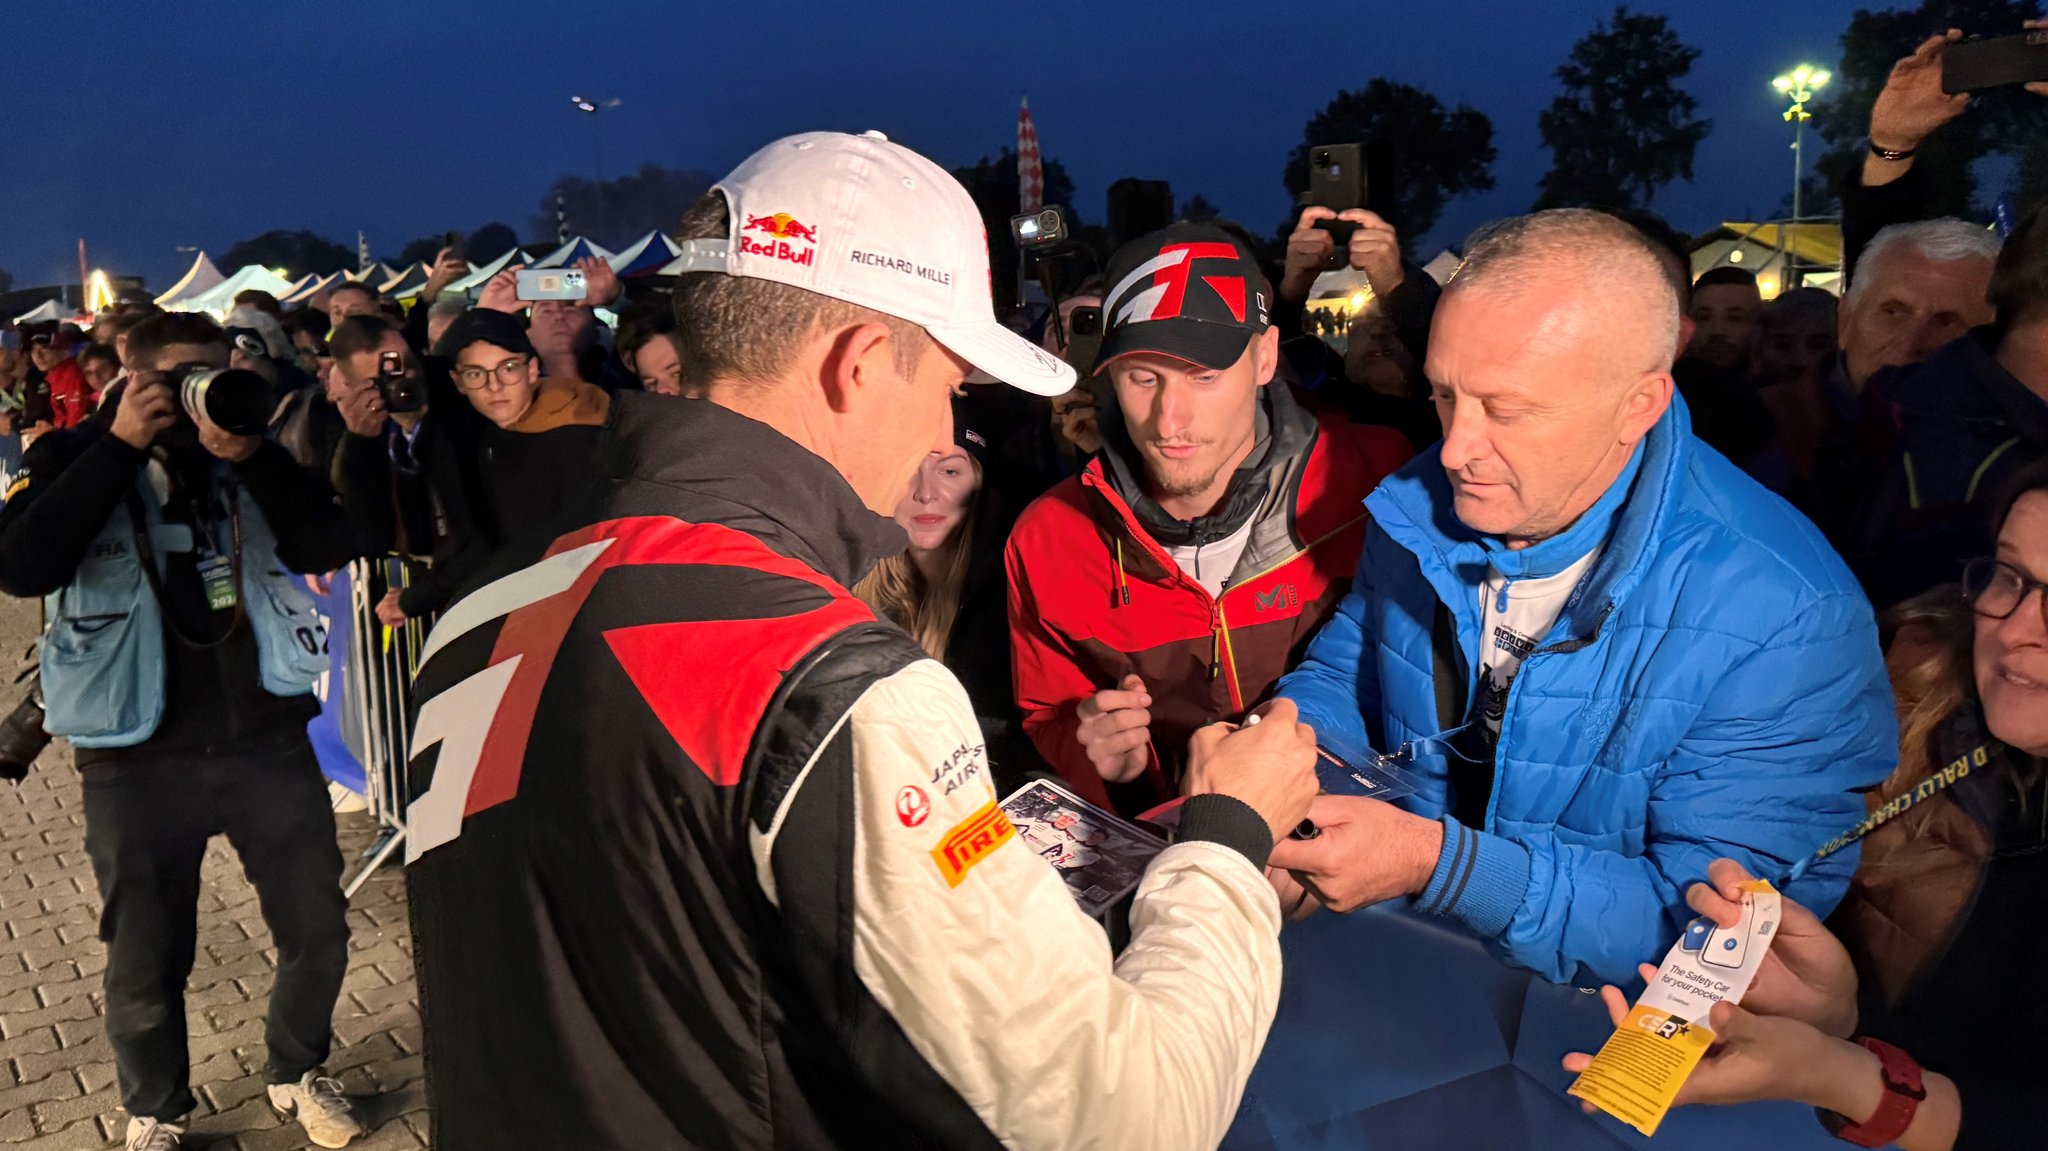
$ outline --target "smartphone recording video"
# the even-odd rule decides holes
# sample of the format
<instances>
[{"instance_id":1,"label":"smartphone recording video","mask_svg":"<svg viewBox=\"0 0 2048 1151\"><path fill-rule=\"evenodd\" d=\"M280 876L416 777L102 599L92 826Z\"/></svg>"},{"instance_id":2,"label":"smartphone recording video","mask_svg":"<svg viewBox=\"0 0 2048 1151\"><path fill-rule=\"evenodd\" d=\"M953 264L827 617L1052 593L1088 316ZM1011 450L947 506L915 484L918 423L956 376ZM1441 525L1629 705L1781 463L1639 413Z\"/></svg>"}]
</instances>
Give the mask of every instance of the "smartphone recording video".
<instances>
[{"instance_id":1,"label":"smartphone recording video","mask_svg":"<svg viewBox=\"0 0 2048 1151\"><path fill-rule=\"evenodd\" d=\"M524 301L561 300L580 301L588 297L585 273L579 269L545 268L541 269L520 269L516 274L517 298Z\"/></svg>"}]
</instances>

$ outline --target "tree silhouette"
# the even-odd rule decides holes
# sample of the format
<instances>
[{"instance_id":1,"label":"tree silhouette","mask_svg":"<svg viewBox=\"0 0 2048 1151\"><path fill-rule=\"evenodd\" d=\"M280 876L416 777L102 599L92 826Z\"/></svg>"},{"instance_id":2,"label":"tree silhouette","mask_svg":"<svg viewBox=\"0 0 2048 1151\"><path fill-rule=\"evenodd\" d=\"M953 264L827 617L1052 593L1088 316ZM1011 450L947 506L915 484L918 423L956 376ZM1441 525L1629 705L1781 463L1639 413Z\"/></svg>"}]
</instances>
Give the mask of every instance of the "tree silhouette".
<instances>
[{"instance_id":1,"label":"tree silhouette","mask_svg":"<svg viewBox=\"0 0 2048 1151\"><path fill-rule=\"evenodd\" d=\"M0 295L12 290L14 283L14 278L12 274L4 269L0 269Z\"/></svg>"},{"instance_id":2,"label":"tree silhouette","mask_svg":"<svg viewBox=\"0 0 2048 1151\"><path fill-rule=\"evenodd\" d=\"M354 269L357 262L356 253L349 248L309 231L274 230L237 243L224 252L219 265L228 272L253 264L283 271L288 278L296 279L310 273L325 274L344 269Z\"/></svg>"},{"instance_id":3,"label":"tree silhouette","mask_svg":"<svg viewBox=\"0 0 2048 1151\"><path fill-rule=\"evenodd\" d=\"M1215 218L1223 215L1221 209L1210 201L1203 194L1197 193L1181 203L1177 214L1179 218L1187 220L1199 220Z\"/></svg>"},{"instance_id":4,"label":"tree silhouette","mask_svg":"<svg viewBox=\"0 0 2048 1151\"><path fill-rule=\"evenodd\" d=\"M1017 159L1014 151L1006 146L995 158L983 157L973 166L953 169L952 174L966 188L980 212L989 242L993 291L999 309L1014 304L1019 255L1010 231L1010 219L1020 212L1021 200L1017 170ZM1072 203L1075 188L1060 161L1042 158L1044 180L1043 203L1064 208L1071 234L1082 232L1081 216Z\"/></svg>"},{"instance_id":5,"label":"tree silhouette","mask_svg":"<svg viewBox=\"0 0 2048 1151\"><path fill-rule=\"evenodd\" d=\"M472 263L481 264L496 259L519 244L517 235L510 226L497 222L491 222L484 225L471 233L464 244L465 257ZM549 235L553 234L550 228Z\"/></svg>"},{"instance_id":6,"label":"tree silhouette","mask_svg":"<svg viewBox=\"0 0 2048 1151\"><path fill-rule=\"evenodd\" d=\"M1691 181L1695 150L1711 129L1711 121L1694 117L1698 102L1678 85L1700 53L1677 38L1665 16L1636 14L1617 6L1612 17L1576 43L1565 63L1555 73L1565 89L1538 118L1541 136L1554 155L1551 169L1543 178L1537 207L1586 206L1605 208L1646 207L1660 187L1679 177Z\"/></svg>"},{"instance_id":7,"label":"tree silhouette","mask_svg":"<svg viewBox=\"0 0 2048 1151\"><path fill-rule=\"evenodd\" d=\"M560 193L571 235L581 235L602 246L616 251L652 229L674 230L685 210L714 183L713 175L697 169L670 169L649 163L633 173L595 185L586 178L566 175L556 180L542 199L530 225L533 236L556 236L556 198Z\"/></svg>"},{"instance_id":8,"label":"tree silhouette","mask_svg":"<svg viewBox=\"0 0 2048 1151\"><path fill-rule=\"evenodd\" d=\"M1495 185L1490 170L1496 155L1490 118L1463 103L1448 111L1436 96L1418 87L1376 78L1359 90L1341 91L1305 125L1302 144L1292 151L1283 176L1288 192L1297 195L1307 189L1310 150L1321 145L1383 141L1392 149L1393 225L1400 231L1404 245L1432 230L1449 200L1468 193L1487 191Z\"/></svg>"},{"instance_id":9,"label":"tree silhouette","mask_svg":"<svg viewBox=\"0 0 2048 1151\"><path fill-rule=\"evenodd\" d=\"M2043 14L2038 0L1926 0L1915 7L1855 12L1841 38L1842 57L1832 82L1810 105L1813 129L1831 146L1814 164L1825 179L1830 201L1841 180L1861 165L1870 110L1893 65L1929 36L1953 27L1967 34L1998 35L2018 31L2023 21ZM2048 101L2011 87L1977 93L1963 115L1931 136L1916 149L1916 169L1927 191L1930 214L1987 217L1990 205L1978 203L1975 164L1998 155L2017 162L2018 202L2024 204L2048 195Z\"/></svg>"},{"instance_id":10,"label":"tree silhouette","mask_svg":"<svg viewBox=\"0 0 2048 1151\"><path fill-rule=\"evenodd\" d=\"M438 233L431 236L422 237L409 243L399 251L396 257L386 262L396 268L403 269L415 263L432 263L445 243L445 233Z\"/></svg>"}]
</instances>

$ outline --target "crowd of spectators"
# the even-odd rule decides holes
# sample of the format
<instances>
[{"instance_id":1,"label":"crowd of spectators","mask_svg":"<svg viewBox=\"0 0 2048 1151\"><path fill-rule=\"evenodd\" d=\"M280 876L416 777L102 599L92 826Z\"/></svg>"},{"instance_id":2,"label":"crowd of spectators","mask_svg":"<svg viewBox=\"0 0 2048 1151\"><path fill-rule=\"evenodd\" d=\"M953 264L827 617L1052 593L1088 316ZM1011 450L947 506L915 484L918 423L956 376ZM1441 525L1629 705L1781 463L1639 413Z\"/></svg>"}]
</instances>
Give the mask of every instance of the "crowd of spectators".
<instances>
[{"instance_id":1,"label":"crowd of spectators","mask_svg":"<svg viewBox=\"0 0 2048 1151\"><path fill-rule=\"evenodd\" d=\"M50 605L43 666L53 732L72 737L87 784L88 845L108 906L107 1012L134 1149L172 1148L191 1106L182 1035L199 851L220 830L243 852L281 950L270 1037L271 1100L342 1146L359 1126L321 1065L345 942L335 856L302 731L321 654L287 647L314 584L355 558L402 559L371 595L384 628L421 624L608 545L629 566L668 546L631 533L671 492L727 535L691 537L688 569L747 568L762 618L881 619L913 646L852 627L829 659L737 640L702 686L635 671L637 634L726 616L601 625L626 674L546 690L557 709L635 688L690 757L732 742L668 696L693 690L763 726L747 767L840 746L831 715L852 717L838 812L864 836L919 828L939 787L1002 795L1041 776L1132 820L1189 799L1190 838L1238 868L1212 901L1148 885L1120 930L1136 954L1175 954L1148 897L1243 934L1225 952L1277 965L1255 938L1286 917L1400 901L1553 982L1628 984L1696 912L1726 923L1751 876L1785 881L1786 921L1753 994L1710 1018L1721 1040L1680 1100L1801 1099L1868 1135L1907 1050L1927 1065L1924 1096L1891 1137L1912 1148L2020 1145L2040 1116L2045 1064L2002 1043L2048 1022L2007 977L2048 952L2048 725L2048 205L2021 212L2008 234L1930 213L1914 152L1967 102L1939 91L1940 36L1895 68L1871 114L1869 156L1842 191L1842 283L1770 293L1737 264L1695 272L1686 239L1646 213L1557 209L1475 232L1446 285L1407 259L1398 229L1371 211L1303 208L1279 258L1227 221L1181 221L1122 243L1099 272L1011 319L1014 363L1055 366L1069 390L959 380L1003 357L883 290L858 298L732 257L675 281L620 281L603 260L583 261L587 298L523 300L510 267L468 299L447 291L470 267L450 248L405 303L350 280L295 308L247 291L220 320L129 301L82 322L0 330L0 588ZM775 776L749 810L752 850L699 828L717 810L665 776L632 799L690 814L619 833L655 854L731 848L720 875L673 899L676 930L755 932L774 956L747 1006L819 989L819 962L866 965L784 1028L772 1071L819 1095L795 1122L828 1129L866 1097L943 1089L899 1117L906 1128L1004 1138L1015 1100L932 1019L948 1008L874 973L884 958L938 980L924 955L832 934L886 903L898 862L788 863L785 822L832 835L801 780ZM444 981L453 922L506 950L505 1012L620 1014L574 1039L619 1060L702 1022L585 986L573 1010L553 995L611 923L534 895L450 902L446 862L429 874L422 963ZM1278 796L1211 767L1261 752L1306 770L1294 712L1332 756L1386 754L1416 785L1398 804L1354 795ZM669 1110L671 1091L563 1080L539 1129L604 1131L590 1146L677 1145L708 1129ZM927 783L876 793L860 773L887 742L871 710L898 696L936 708L931 738L964 741ZM500 1069L474 997L451 990L429 1023L454 1124L476 1113L474 1057ZM266 434L228 431L191 409L177 381L213 368L257 377L273 411ZM722 244L776 167L758 157L684 218L686 242ZM1861 850L1807 856L1958 761L1968 781L1867 827ZM857 1031L917 1068L883 1070L793 1034L807 1022ZM544 888L588 843L552 844L527 814L520 849ZM713 606L719 577L638 574L642 594ZM1343 269L1369 286L1355 314L1310 305L1319 277ZM609 976L661 988L681 974L612 960ZM890 1012L918 1037L917 1052L865 1030ZM1163 1027L1202 995L1188 983L1154 1003ZM1236 988L1231 1003L1270 1022L1272 988ZM1207 1031L1227 1047L1265 1033L1251 1018ZM552 626L529 618L496 641L515 651ZM755 660L776 660L777 695L748 679ZM959 686L917 696L931 663ZM728 924L784 911L798 929ZM1081 1107L1076 1130L1119 1129ZM741 765L693 764L730 785Z\"/></svg>"}]
</instances>

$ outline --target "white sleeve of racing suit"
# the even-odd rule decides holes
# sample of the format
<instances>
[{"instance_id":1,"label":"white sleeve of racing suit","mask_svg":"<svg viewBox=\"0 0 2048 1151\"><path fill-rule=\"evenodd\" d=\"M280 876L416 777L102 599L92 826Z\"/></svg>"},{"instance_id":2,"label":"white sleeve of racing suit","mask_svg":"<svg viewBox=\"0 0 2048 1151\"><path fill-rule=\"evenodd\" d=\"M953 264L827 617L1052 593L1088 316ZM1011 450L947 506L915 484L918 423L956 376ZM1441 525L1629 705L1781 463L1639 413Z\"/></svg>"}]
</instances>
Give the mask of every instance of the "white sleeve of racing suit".
<instances>
[{"instance_id":1,"label":"white sleeve of racing suit","mask_svg":"<svg viewBox=\"0 0 2048 1151\"><path fill-rule=\"evenodd\" d=\"M1209 1149L1225 1135L1276 1011L1281 972L1278 900L1259 868L1237 850L1207 841L1176 844L1157 856L1144 877L1131 912L1132 939L1120 958L1112 956L1103 928L1081 911L1053 867L1027 848L997 805L981 734L963 690L941 663L923 659L869 685L841 722L852 753L852 957L857 978L913 1046L1005 1146L1023 1149ZM774 852L792 802L813 780L814 759L751 844L763 890L775 899Z\"/></svg>"}]
</instances>

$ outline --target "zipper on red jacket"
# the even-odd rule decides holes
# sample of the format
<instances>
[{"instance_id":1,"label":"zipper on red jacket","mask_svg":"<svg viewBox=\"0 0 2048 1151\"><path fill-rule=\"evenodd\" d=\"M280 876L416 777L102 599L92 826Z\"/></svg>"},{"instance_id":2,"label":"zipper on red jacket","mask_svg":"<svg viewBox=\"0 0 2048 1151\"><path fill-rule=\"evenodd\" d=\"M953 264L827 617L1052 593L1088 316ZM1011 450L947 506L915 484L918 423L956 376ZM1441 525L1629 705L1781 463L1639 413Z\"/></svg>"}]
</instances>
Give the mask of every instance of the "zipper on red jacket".
<instances>
[{"instance_id":1,"label":"zipper on red jacket","mask_svg":"<svg viewBox=\"0 0 2048 1151\"><path fill-rule=\"evenodd\" d=\"M1212 653L1208 677L1211 683L1223 675L1228 663L1230 697L1235 711L1243 711L1246 705L1223 614L1222 596L1214 596L1178 566L1158 544L1141 535L1134 525L1135 516L1121 498L1093 472L1084 470L1080 477L1084 486L1094 487L1118 514L1119 526L1111 531L1117 586L1112 595L1112 605L1129 605L1129 592L1123 558L1123 536L1128 533L1136 546L1150 554L1181 586L1210 602L1212 611ZM1224 596L1292 563L1368 517L1364 511L1223 591Z\"/></svg>"}]
</instances>

